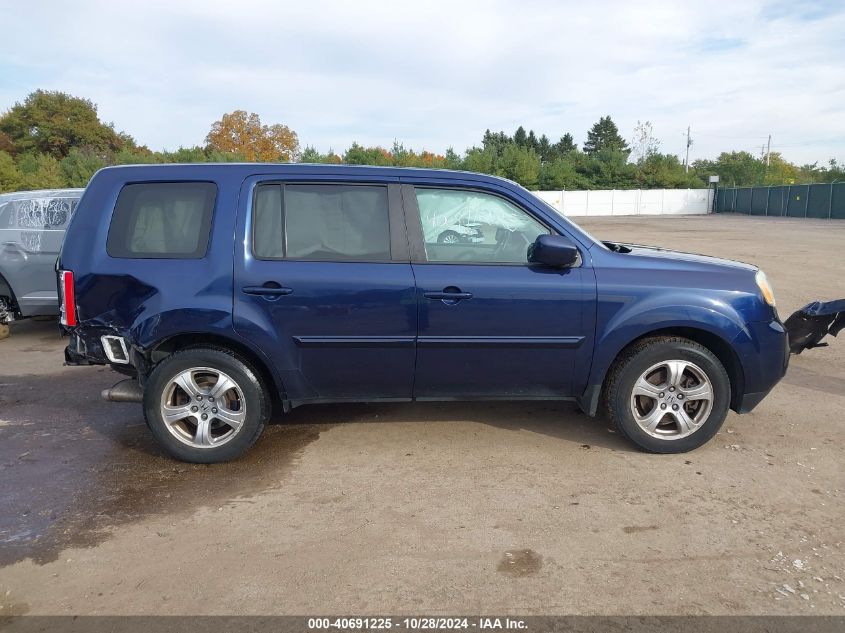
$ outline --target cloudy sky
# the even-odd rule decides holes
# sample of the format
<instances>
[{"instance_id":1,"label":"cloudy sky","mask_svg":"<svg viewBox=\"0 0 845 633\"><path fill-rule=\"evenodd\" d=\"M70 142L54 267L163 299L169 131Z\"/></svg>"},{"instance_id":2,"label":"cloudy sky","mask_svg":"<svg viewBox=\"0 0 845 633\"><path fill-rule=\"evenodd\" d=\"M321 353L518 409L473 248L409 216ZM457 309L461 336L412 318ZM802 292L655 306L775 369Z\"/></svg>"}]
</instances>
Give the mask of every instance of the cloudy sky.
<instances>
[{"instance_id":1,"label":"cloudy sky","mask_svg":"<svg viewBox=\"0 0 845 633\"><path fill-rule=\"evenodd\" d=\"M692 158L710 157L730 148L758 152L771 133L773 149L798 162L845 160L845 4L844 0L653 1L649 0L553 2L437 1L262 2L250 0L84 1L0 0L0 110L5 110L35 89L61 90L94 100L102 118L156 150L201 144L212 122L234 108L257 112L265 123L284 123L298 132L302 144L341 151L351 143L390 145L396 138L407 146L442 152L450 145L459 151L478 143L485 128L510 131L520 124L556 139L567 131L582 143L587 129L601 116L609 113L629 139L638 120L651 120L664 152L683 153L687 125L692 126Z\"/></svg>"}]
</instances>

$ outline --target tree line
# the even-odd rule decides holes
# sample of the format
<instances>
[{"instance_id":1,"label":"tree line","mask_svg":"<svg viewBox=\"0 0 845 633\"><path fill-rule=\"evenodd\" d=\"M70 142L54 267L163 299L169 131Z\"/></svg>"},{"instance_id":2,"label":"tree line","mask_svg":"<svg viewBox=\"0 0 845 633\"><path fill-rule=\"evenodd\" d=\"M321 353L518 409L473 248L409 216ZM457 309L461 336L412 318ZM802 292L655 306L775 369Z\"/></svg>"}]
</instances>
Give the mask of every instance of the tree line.
<instances>
[{"instance_id":1,"label":"tree line","mask_svg":"<svg viewBox=\"0 0 845 633\"><path fill-rule=\"evenodd\" d=\"M94 102L60 92L36 90L0 116L0 192L84 186L97 170L108 165L135 164L261 161L393 166L468 170L507 177L528 188L546 190L660 188L705 188L710 175L720 175L721 187L845 181L845 168L832 159L826 164L795 165L774 151L767 157L758 157L744 151L723 152L714 160L700 159L686 167L677 155L660 152L660 142L656 139L650 122L638 122L630 142L623 137L609 115L601 118L587 131L584 143L579 147L570 131L562 134L556 141L521 126L512 133L485 131L479 143L460 154L450 148L443 154L409 149L397 141L389 148L353 144L340 154L332 150L322 153L310 145L301 149L297 133L283 124L263 124L257 114L236 110L213 124L203 144L171 151L154 151L100 119Z\"/></svg>"}]
</instances>

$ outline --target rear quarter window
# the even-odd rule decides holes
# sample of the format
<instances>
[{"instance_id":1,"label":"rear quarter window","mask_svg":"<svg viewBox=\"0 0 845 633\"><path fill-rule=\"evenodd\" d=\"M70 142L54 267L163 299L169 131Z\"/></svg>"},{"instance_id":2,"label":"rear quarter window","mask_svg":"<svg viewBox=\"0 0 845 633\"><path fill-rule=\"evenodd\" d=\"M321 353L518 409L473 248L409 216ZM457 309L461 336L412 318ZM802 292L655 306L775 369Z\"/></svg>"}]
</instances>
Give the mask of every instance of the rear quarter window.
<instances>
[{"instance_id":1,"label":"rear quarter window","mask_svg":"<svg viewBox=\"0 0 845 633\"><path fill-rule=\"evenodd\" d=\"M118 196L108 233L107 251L110 256L118 258L172 258L187 259L204 257L207 249L213 212L217 191L216 184L204 182L181 182L177 183L138 183L125 185Z\"/></svg>"}]
</instances>

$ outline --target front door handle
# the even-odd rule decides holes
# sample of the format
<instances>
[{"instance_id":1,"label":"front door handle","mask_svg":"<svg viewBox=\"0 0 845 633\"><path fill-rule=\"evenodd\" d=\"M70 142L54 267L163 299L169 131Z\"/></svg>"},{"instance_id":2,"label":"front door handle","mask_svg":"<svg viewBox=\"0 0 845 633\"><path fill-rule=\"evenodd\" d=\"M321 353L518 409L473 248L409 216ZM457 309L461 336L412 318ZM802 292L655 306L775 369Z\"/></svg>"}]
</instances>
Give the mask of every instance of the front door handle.
<instances>
[{"instance_id":1,"label":"front door handle","mask_svg":"<svg viewBox=\"0 0 845 633\"><path fill-rule=\"evenodd\" d=\"M258 296L262 296L269 299L294 293L292 288L284 287L275 282L268 282L261 286L246 286L241 289L246 294Z\"/></svg>"},{"instance_id":2,"label":"front door handle","mask_svg":"<svg viewBox=\"0 0 845 633\"><path fill-rule=\"evenodd\" d=\"M453 305L462 300L467 300L472 298L474 294L467 292L463 292L457 287L450 286L439 292L425 292L424 295L427 299L434 300L440 300L449 305Z\"/></svg>"}]
</instances>

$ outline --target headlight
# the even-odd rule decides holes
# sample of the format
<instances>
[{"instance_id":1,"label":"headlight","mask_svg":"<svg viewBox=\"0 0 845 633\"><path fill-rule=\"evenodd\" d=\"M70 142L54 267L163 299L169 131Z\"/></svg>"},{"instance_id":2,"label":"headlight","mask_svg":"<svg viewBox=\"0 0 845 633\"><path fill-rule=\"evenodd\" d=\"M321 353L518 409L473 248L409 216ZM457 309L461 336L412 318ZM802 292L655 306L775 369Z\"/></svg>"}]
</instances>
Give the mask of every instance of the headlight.
<instances>
[{"instance_id":1,"label":"headlight","mask_svg":"<svg viewBox=\"0 0 845 633\"><path fill-rule=\"evenodd\" d=\"M765 274L762 270L758 270L755 277L758 286L766 303L774 308L776 304L773 290Z\"/></svg>"}]
</instances>

